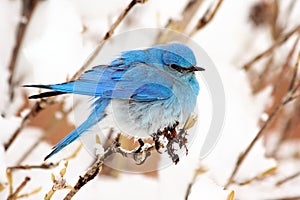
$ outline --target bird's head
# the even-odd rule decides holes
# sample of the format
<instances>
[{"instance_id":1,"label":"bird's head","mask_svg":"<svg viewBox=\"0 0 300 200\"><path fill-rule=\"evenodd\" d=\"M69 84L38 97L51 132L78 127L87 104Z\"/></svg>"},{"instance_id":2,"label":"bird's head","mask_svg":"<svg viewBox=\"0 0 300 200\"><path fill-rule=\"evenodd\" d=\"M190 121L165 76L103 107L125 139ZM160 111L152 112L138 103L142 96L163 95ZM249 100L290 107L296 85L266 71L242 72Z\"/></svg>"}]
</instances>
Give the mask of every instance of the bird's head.
<instances>
[{"instance_id":1,"label":"bird's head","mask_svg":"<svg viewBox=\"0 0 300 200\"><path fill-rule=\"evenodd\" d=\"M186 72L203 71L204 69L196 66L196 59L193 52L190 48L185 45L177 43L174 43L170 44L163 45L157 46L152 48L162 49L162 58L161 58L164 65L168 66L172 69L182 73Z\"/></svg>"},{"instance_id":2,"label":"bird's head","mask_svg":"<svg viewBox=\"0 0 300 200\"><path fill-rule=\"evenodd\" d=\"M123 52L121 56L113 61L111 64L115 64L120 63L128 65L128 64L137 63L142 62L140 63L145 63L151 66L162 66L160 65L166 66L172 71L184 73L192 72L197 71L203 71L204 69L196 66L196 59L193 52L190 48L183 44L175 43L170 44L158 45L147 49L127 51Z\"/></svg>"}]
</instances>

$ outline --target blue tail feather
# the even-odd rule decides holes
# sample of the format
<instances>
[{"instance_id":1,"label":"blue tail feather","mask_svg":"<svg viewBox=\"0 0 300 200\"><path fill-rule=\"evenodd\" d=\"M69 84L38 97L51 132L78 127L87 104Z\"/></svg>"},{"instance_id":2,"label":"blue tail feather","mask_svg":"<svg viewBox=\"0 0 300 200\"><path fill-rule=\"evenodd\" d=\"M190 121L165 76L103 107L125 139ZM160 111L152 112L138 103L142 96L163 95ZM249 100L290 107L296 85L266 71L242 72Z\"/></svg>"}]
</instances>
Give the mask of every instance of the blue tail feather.
<instances>
[{"instance_id":1,"label":"blue tail feather","mask_svg":"<svg viewBox=\"0 0 300 200\"><path fill-rule=\"evenodd\" d=\"M34 84L32 85L23 85L23 87L30 87L39 88L48 89L52 89L51 85L44 85Z\"/></svg>"},{"instance_id":2,"label":"blue tail feather","mask_svg":"<svg viewBox=\"0 0 300 200\"><path fill-rule=\"evenodd\" d=\"M78 127L70 133L58 143L53 147L53 151L48 155L46 156L44 160L46 160L52 156L57 153L65 147L70 144L77 139L84 133L88 130L98 122L102 120L106 115L104 112L105 109L109 103L109 99L98 99L92 104L96 107L93 108L91 113L87 120L85 121Z\"/></svg>"},{"instance_id":3,"label":"blue tail feather","mask_svg":"<svg viewBox=\"0 0 300 200\"><path fill-rule=\"evenodd\" d=\"M53 151L48 155L46 156L44 160L46 160L58 152L71 143L80 137L81 134L93 125L87 120L84 122L77 128L70 133L58 143L53 147Z\"/></svg>"},{"instance_id":4,"label":"blue tail feather","mask_svg":"<svg viewBox=\"0 0 300 200\"><path fill-rule=\"evenodd\" d=\"M46 89L54 90L59 92L72 93L74 89L74 82L68 82L64 83L58 84L41 85L35 84L37 85L25 85L22 87L30 87Z\"/></svg>"}]
</instances>

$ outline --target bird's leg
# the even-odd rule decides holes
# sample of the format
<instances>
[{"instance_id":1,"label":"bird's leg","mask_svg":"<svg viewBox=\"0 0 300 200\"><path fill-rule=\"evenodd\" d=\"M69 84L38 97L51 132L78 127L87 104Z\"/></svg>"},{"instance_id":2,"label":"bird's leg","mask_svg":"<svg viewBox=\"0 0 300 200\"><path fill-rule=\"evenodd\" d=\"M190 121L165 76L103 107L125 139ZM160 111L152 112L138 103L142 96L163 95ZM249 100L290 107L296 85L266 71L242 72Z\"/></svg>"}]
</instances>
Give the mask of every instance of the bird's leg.
<instances>
[{"instance_id":1,"label":"bird's leg","mask_svg":"<svg viewBox=\"0 0 300 200\"><path fill-rule=\"evenodd\" d=\"M144 147L144 142L140 137L138 140L140 146L139 147L135 152L136 153L140 153L142 150L143 145Z\"/></svg>"},{"instance_id":2,"label":"bird's leg","mask_svg":"<svg viewBox=\"0 0 300 200\"><path fill-rule=\"evenodd\" d=\"M172 138L176 138L177 134L176 128L179 124L178 120L177 122L176 120L175 124L172 125L172 127L168 127L168 129L172 135L174 137Z\"/></svg>"},{"instance_id":3,"label":"bird's leg","mask_svg":"<svg viewBox=\"0 0 300 200\"><path fill-rule=\"evenodd\" d=\"M176 122L173 126L171 132L174 135L175 132L177 134L175 135L173 140L177 143L178 143L180 150L183 147L185 147L186 151L186 156L188 153L188 149L186 145L187 143L187 137L186 139L187 131L183 129L180 129L178 134L176 131L176 127L177 127L179 123L177 120Z\"/></svg>"},{"instance_id":4,"label":"bird's leg","mask_svg":"<svg viewBox=\"0 0 300 200\"><path fill-rule=\"evenodd\" d=\"M180 129L178 133L176 129L179 124L177 121L175 124L170 127L167 128L167 134L165 134L165 137L168 139L167 150L168 153L172 159L172 160L176 165L179 161L179 156L175 152L176 149L173 146L174 142L178 144L180 149L183 147L184 147L186 151L186 156L188 153L188 149L186 145L187 144L187 140L186 135L187 135L187 131L183 129Z\"/></svg>"},{"instance_id":5,"label":"bird's leg","mask_svg":"<svg viewBox=\"0 0 300 200\"><path fill-rule=\"evenodd\" d=\"M187 143L187 139L186 137L187 133L185 130L181 129L177 132L176 128L178 127L179 123L177 120L172 126L166 127L163 131L159 130L155 133L151 135L153 140L155 144L155 148L158 153L163 153L159 151L164 146L161 142L161 137L165 137L168 141L167 145L165 147L168 154L171 158L174 163L177 164L179 161L179 157L177 153L175 152L176 150L173 145L175 144L176 142L181 150L184 146L186 150L186 154L188 154L188 150L186 145Z\"/></svg>"},{"instance_id":6,"label":"bird's leg","mask_svg":"<svg viewBox=\"0 0 300 200\"><path fill-rule=\"evenodd\" d=\"M178 154L175 153L175 150L173 146L173 141L169 141L167 145L167 151L173 162L176 164L179 162L179 158Z\"/></svg>"},{"instance_id":7,"label":"bird's leg","mask_svg":"<svg viewBox=\"0 0 300 200\"><path fill-rule=\"evenodd\" d=\"M186 151L186 155L188 155L188 149L186 145L188 141L187 140L186 135L187 137L187 131L183 129L180 129L178 135L179 144L180 150L183 146L184 147Z\"/></svg>"},{"instance_id":8,"label":"bird's leg","mask_svg":"<svg viewBox=\"0 0 300 200\"><path fill-rule=\"evenodd\" d=\"M139 140L138 138L139 145L140 145L138 149L137 147L137 151L136 149L133 155L134 160L135 160L137 165L142 165L151 154L152 153L143 151L144 144L145 144L143 140L140 138Z\"/></svg>"},{"instance_id":9,"label":"bird's leg","mask_svg":"<svg viewBox=\"0 0 300 200\"><path fill-rule=\"evenodd\" d=\"M178 154L175 153L176 149L173 146L174 143L179 143L179 141L177 137L178 135L176 129L179 123L177 122L171 126L167 128L167 133L166 131L165 136L168 139L168 143L166 147L167 147L167 151L173 162L176 164L179 162L179 158Z\"/></svg>"},{"instance_id":10,"label":"bird's leg","mask_svg":"<svg viewBox=\"0 0 300 200\"><path fill-rule=\"evenodd\" d=\"M159 129L157 132L151 135L153 140L155 144L155 148L158 153L162 154L162 152L160 150L162 146L162 144L161 144L159 139L161 139L159 138L163 135L163 131L162 133Z\"/></svg>"}]
</instances>

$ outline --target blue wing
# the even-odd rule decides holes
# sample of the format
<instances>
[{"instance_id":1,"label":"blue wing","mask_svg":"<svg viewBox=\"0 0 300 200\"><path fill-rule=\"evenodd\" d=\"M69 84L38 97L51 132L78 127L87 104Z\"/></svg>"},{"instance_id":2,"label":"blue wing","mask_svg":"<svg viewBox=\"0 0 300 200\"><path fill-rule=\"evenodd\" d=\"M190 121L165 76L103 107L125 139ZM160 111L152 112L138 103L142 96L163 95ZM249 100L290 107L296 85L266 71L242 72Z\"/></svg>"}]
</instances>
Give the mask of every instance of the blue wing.
<instances>
[{"instance_id":1,"label":"blue wing","mask_svg":"<svg viewBox=\"0 0 300 200\"><path fill-rule=\"evenodd\" d=\"M153 83L148 83L138 88L130 98L136 101L151 101L167 99L173 95L173 93L169 88L162 85L157 84Z\"/></svg>"},{"instance_id":2,"label":"blue wing","mask_svg":"<svg viewBox=\"0 0 300 200\"><path fill-rule=\"evenodd\" d=\"M30 97L32 98L38 98L42 95L61 93L72 93L103 98L108 98L131 99L137 101L152 101L166 99L172 96L172 85L174 81L170 75L155 68L142 63L136 63L129 65L124 65L120 64L116 65L108 66L103 65L95 67L91 70L84 73L78 80L61 84L47 85L27 85L27 87L36 87L50 89L55 90L53 91Z\"/></svg>"}]
</instances>

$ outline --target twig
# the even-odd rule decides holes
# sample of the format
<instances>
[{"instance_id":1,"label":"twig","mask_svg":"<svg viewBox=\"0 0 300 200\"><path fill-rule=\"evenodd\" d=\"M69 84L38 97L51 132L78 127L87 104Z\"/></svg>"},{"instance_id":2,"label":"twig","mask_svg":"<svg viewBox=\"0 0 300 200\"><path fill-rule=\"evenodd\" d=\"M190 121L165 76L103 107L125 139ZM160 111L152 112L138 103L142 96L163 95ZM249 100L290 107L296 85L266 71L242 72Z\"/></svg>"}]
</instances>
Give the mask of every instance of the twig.
<instances>
[{"instance_id":1,"label":"twig","mask_svg":"<svg viewBox=\"0 0 300 200\"><path fill-rule=\"evenodd\" d=\"M20 125L13 134L10 138L9 141L4 144L4 148L6 152L8 149L18 136L23 129L40 111L44 109L48 106L54 104L54 101L50 99L42 99L36 103L32 108L30 112L24 117Z\"/></svg>"},{"instance_id":2,"label":"twig","mask_svg":"<svg viewBox=\"0 0 300 200\"><path fill-rule=\"evenodd\" d=\"M13 166L6 168L12 171L17 170L24 170L39 169L51 169L57 167L59 164L59 162L55 163L43 163L40 165L21 165Z\"/></svg>"},{"instance_id":3,"label":"twig","mask_svg":"<svg viewBox=\"0 0 300 200\"><path fill-rule=\"evenodd\" d=\"M140 3L144 3L148 0L132 0L128 5L122 12L117 19L111 26L102 39L98 44L96 48L91 55L86 61L80 69L72 76L71 80L75 80L76 79L82 74L95 58L98 54L107 40L112 36L115 30L121 22L126 16L129 12L136 4Z\"/></svg>"},{"instance_id":4,"label":"twig","mask_svg":"<svg viewBox=\"0 0 300 200\"><path fill-rule=\"evenodd\" d=\"M294 89L292 88L297 88L297 86L295 85L297 77L299 67L300 57L300 50L298 53L298 58L295 65L293 74L291 82L289 86L288 91L292 91ZM299 42L300 37L299 35L297 42L298 40Z\"/></svg>"},{"instance_id":5,"label":"twig","mask_svg":"<svg viewBox=\"0 0 300 200\"><path fill-rule=\"evenodd\" d=\"M210 6L210 8L208 8L203 16L204 17L201 17L196 25L190 33L189 36L191 37L198 31L204 27L209 23L212 21L220 7L223 1L224 0L218 0L218 1L215 6Z\"/></svg>"},{"instance_id":6,"label":"twig","mask_svg":"<svg viewBox=\"0 0 300 200\"><path fill-rule=\"evenodd\" d=\"M293 117L293 116L294 115L290 116L289 117L286 121L286 126L284 131L283 131L279 134L279 138L276 144L275 145L274 143L275 147L271 153L270 155L273 156L275 156L280 148L280 147L285 140L288 136L287 134L287 130L291 121ZM296 81L298 72L300 56L300 52L299 51L297 61L293 70L292 79L288 87L287 92L292 92L290 91L294 90L292 89L298 87L294 84L296 84ZM296 94L294 94L292 98L296 99L299 96ZM299 40L300 36L299 36L297 40Z\"/></svg>"},{"instance_id":7,"label":"twig","mask_svg":"<svg viewBox=\"0 0 300 200\"><path fill-rule=\"evenodd\" d=\"M18 195L19 192L18 189L13 193L13 183L12 172L15 170L22 170L41 169L51 169L58 166L62 160L61 160L55 163L43 163L40 165L19 165L15 166L7 167L7 170L6 170L9 187L9 198L7 199L16 199L30 196L37 193L41 190L41 187L35 189L29 193ZM67 161L66 162L67 164L68 160L73 159L77 155L79 151L82 147L82 145L80 145L72 154L64 159L62 159ZM28 179L27 183L29 181ZM26 185L22 186L23 187ZM19 189L20 190L23 188Z\"/></svg>"},{"instance_id":8,"label":"twig","mask_svg":"<svg viewBox=\"0 0 300 200\"><path fill-rule=\"evenodd\" d=\"M265 57L271 54L275 49L286 41L294 34L299 31L300 31L300 25L298 25L298 26L290 31L284 35L278 38L273 45L263 52L254 57L254 58L246 63L243 68L244 70L248 70L252 67L251 66L264 57Z\"/></svg>"},{"instance_id":9,"label":"twig","mask_svg":"<svg viewBox=\"0 0 300 200\"><path fill-rule=\"evenodd\" d=\"M297 172L281 180L276 183L276 186L280 186L285 183L296 178L300 176L300 171Z\"/></svg>"},{"instance_id":10,"label":"twig","mask_svg":"<svg viewBox=\"0 0 300 200\"><path fill-rule=\"evenodd\" d=\"M192 19L204 1L205 0L189 0L185 7L181 13L181 18L180 20L170 19L169 20L167 24L166 23L165 28L170 29L174 31L181 32L181 33L184 32L186 28L192 20ZM165 43L171 40L172 40L173 34L173 32L165 31L164 31L160 33L157 38L157 42L158 44Z\"/></svg>"},{"instance_id":11,"label":"twig","mask_svg":"<svg viewBox=\"0 0 300 200\"><path fill-rule=\"evenodd\" d=\"M194 170L194 173L192 179L189 184L187 188L185 196L185 200L188 200L189 196L191 192L191 190L196 180L199 175L204 173L208 170L204 168L200 166L200 167Z\"/></svg>"},{"instance_id":12,"label":"twig","mask_svg":"<svg viewBox=\"0 0 300 200\"><path fill-rule=\"evenodd\" d=\"M268 199L271 200L299 200L300 198L300 196L295 196L291 197L284 197L273 199Z\"/></svg>"},{"instance_id":13,"label":"twig","mask_svg":"<svg viewBox=\"0 0 300 200\"><path fill-rule=\"evenodd\" d=\"M229 185L233 183L233 180L236 174L241 166L241 165L253 147L258 140L262 135L267 126L269 125L272 120L276 115L280 109L284 106L284 105L282 101L273 111L270 115L268 119L264 124L256 135L254 139L252 140L250 144L246 149L239 157L237 161L234 169L226 185L225 184L225 189L229 187Z\"/></svg>"},{"instance_id":14,"label":"twig","mask_svg":"<svg viewBox=\"0 0 300 200\"><path fill-rule=\"evenodd\" d=\"M254 76L256 77L257 76L256 72L254 72L248 71L249 75L249 78L253 77L254 80L252 81L251 82L253 90L252 88L253 95L254 94L256 94L266 87L269 82L274 82L276 78L275 76L268 75L271 74L270 71L274 65L274 57L272 54L265 66L261 74L258 75L258 80L255 80L254 77Z\"/></svg>"},{"instance_id":15,"label":"twig","mask_svg":"<svg viewBox=\"0 0 300 200\"><path fill-rule=\"evenodd\" d=\"M13 191L13 182L12 171L8 169L7 168L6 173L7 180L9 187L9 196L12 195Z\"/></svg>"},{"instance_id":16,"label":"twig","mask_svg":"<svg viewBox=\"0 0 300 200\"><path fill-rule=\"evenodd\" d=\"M17 30L15 42L12 53L9 63L8 67L9 73L8 83L9 85L9 95L10 101L12 101L14 97L14 85L15 87L14 80L15 70L18 57L20 48L22 44L28 25L30 22L33 13L39 1L40 0L22 0L22 14Z\"/></svg>"},{"instance_id":17,"label":"twig","mask_svg":"<svg viewBox=\"0 0 300 200\"><path fill-rule=\"evenodd\" d=\"M50 200L56 191L64 189L72 189L72 186L68 185L66 181L66 179L64 179L64 177L66 173L68 165L68 161L66 161L63 168L60 171L59 176L60 174L59 178L56 178L54 174L52 172L51 177L53 184L53 185L49 192L45 195L44 200Z\"/></svg>"},{"instance_id":18,"label":"twig","mask_svg":"<svg viewBox=\"0 0 300 200\"><path fill-rule=\"evenodd\" d=\"M13 192L10 196L9 194L8 200L14 200L18 197L17 196L19 193L26 185L30 180L30 179L29 177L25 177L24 181L19 185L15 191L16 192Z\"/></svg>"},{"instance_id":19,"label":"twig","mask_svg":"<svg viewBox=\"0 0 300 200\"><path fill-rule=\"evenodd\" d=\"M293 1L289 1L289 5L287 7L285 11L285 16L284 16L281 18L285 20L281 21L281 27L279 27L277 28L281 31L287 28L288 24L288 22L290 22L292 14L293 14L295 8L297 8L296 3L298 3L298 1L297 1L291 0Z\"/></svg>"},{"instance_id":20,"label":"twig","mask_svg":"<svg viewBox=\"0 0 300 200\"><path fill-rule=\"evenodd\" d=\"M300 81L299 83L295 85L292 89L290 89L282 99L280 103L278 104L270 115L254 138L246 149L239 157L237 161L234 169L226 185L225 184L225 189L229 187L229 185L233 183L234 181L233 179L247 156L252 149L255 144L262 135L263 135L264 131L273 119L281 109L289 103L296 99L298 96L296 95L295 97L295 95L297 91L300 87ZM292 78L290 84L294 84L295 81L294 78ZM299 63L299 61L297 61L296 65L298 65ZM295 66L294 70L295 69L299 68L296 66ZM293 71L295 72L297 70Z\"/></svg>"},{"instance_id":21,"label":"twig","mask_svg":"<svg viewBox=\"0 0 300 200\"><path fill-rule=\"evenodd\" d=\"M262 180L274 174L274 172L275 174L278 168L277 166L273 167L272 167L261 173L260 173L254 177L251 178L242 182L238 183L237 184L241 186L249 184L254 181L257 181Z\"/></svg>"},{"instance_id":22,"label":"twig","mask_svg":"<svg viewBox=\"0 0 300 200\"><path fill-rule=\"evenodd\" d=\"M79 151L81 150L82 146L83 145L79 145L71 155L57 162L53 163L45 163L45 162L39 165L20 165L8 167L6 168L11 171L18 170L23 170L40 169L51 169L57 167L62 160L70 160L76 157Z\"/></svg>"},{"instance_id":23,"label":"twig","mask_svg":"<svg viewBox=\"0 0 300 200\"><path fill-rule=\"evenodd\" d=\"M139 144L139 146L132 150L127 150L122 148L120 142L119 143L120 138L120 134L119 133L113 142L109 147L107 147L103 154L98 155L97 159L94 163L88 170L82 178L80 175L79 179L76 184L64 199L67 200L71 199L81 188L91 180L95 178L101 171L102 170L102 166L105 160L112 155L117 153L122 155L124 157L130 158L132 159L139 165L143 164L146 160L151 154L151 152L157 150L156 147L155 143L151 144L147 143L147 145L140 139L138 140ZM169 144L173 142L173 140L169 140ZM161 146L161 148L165 148L167 146ZM184 133L186 131L183 131L183 135Z\"/></svg>"},{"instance_id":24,"label":"twig","mask_svg":"<svg viewBox=\"0 0 300 200\"><path fill-rule=\"evenodd\" d=\"M99 155L97 159L93 165L88 170L83 177L80 176L78 181L71 191L68 193L64 199L65 200L69 200L86 184L91 180L95 178L101 171L104 160L111 155L112 155L115 150L115 148L119 147L120 145L118 140L120 135L118 135L115 141L111 144L103 154Z\"/></svg>"},{"instance_id":25,"label":"twig","mask_svg":"<svg viewBox=\"0 0 300 200\"><path fill-rule=\"evenodd\" d=\"M101 49L105 42L106 41L111 37L114 31L120 23L125 17L132 8L133 7L138 3L143 3L147 1L145 0L132 0L130 3L121 14L116 21L111 27L104 37L99 43L96 49L93 53L87 60L84 64L73 76L71 80L75 79L83 73L86 68L93 60ZM48 100L49 101L43 100L41 100L41 102L49 102L42 106L41 107L40 102L36 102L36 103L32 108L30 112L24 117L20 126L14 133L7 143L5 145L5 151L9 150L8 149L23 129L42 109L40 108L44 109L55 102ZM51 98L46 98L49 99Z\"/></svg>"},{"instance_id":26,"label":"twig","mask_svg":"<svg viewBox=\"0 0 300 200\"><path fill-rule=\"evenodd\" d=\"M28 197L33 195L36 194L41 191L42 187L37 187L37 188L28 193L23 194L19 195L16 197L17 199L24 198L28 198Z\"/></svg>"},{"instance_id":27,"label":"twig","mask_svg":"<svg viewBox=\"0 0 300 200\"><path fill-rule=\"evenodd\" d=\"M291 66L291 61L296 50L296 48L299 42L300 36L299 34L292 48L287 57L286 62L285 62L281 71L279 74L279 79L275 84L273 91L273 93L275 93L276 87L280 85L281 83L282 74L287 74L288 70ZM295 87L295 83L297 78L300 55L300 51L298 54L298 58L295 65L290 83L287 89L287 92L289 92ZM279 133L278 140L274 145L273 151L269 154L272 156L275 156L278 150L279 150L282 143L286 139L287 135L286 131L281 131L281 133ZM285 123L286 125L285 129L289 128L288 127L287 124L289 124L289 123L293 117L294 116L290 116L289 119L287 119Z\"/></svg>"},{"instance_id":28,"label":"twig","mask_svg":"<svg viewBox=\"0 0 300 200\"><path fill-rule=\"evenodd\" d=\"M20 165L32 152L47 136L47 132L46 130L45 134L41 135L37 140L36 142L35 142L27 149L16 163L18 165ZM62 109L63 117L66 117L75 107L76 109L77 103L74 103L72 107L65 111L63 110ZM66 157L65 159L67 159Z\"/></svg>"},{"instance_id":29,"label":"twig","mask_svg":"<svg viewBox=\"0 0 300 200\"><path fill-rule=\"evenodd\" d=\"M278 22L279 14L279 2L278 0L274 0L272 3L272 8L273 14L270 22L272 37L273 35L273 39L277 39L283 29L280 26Z\"/></svg>"}]
</instances>

